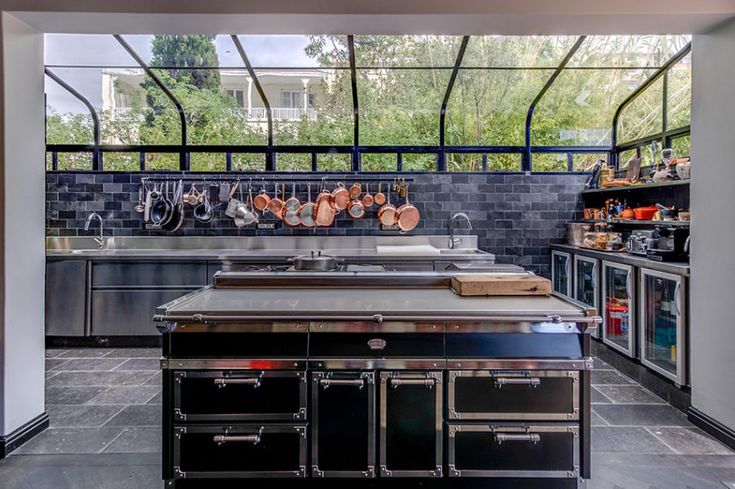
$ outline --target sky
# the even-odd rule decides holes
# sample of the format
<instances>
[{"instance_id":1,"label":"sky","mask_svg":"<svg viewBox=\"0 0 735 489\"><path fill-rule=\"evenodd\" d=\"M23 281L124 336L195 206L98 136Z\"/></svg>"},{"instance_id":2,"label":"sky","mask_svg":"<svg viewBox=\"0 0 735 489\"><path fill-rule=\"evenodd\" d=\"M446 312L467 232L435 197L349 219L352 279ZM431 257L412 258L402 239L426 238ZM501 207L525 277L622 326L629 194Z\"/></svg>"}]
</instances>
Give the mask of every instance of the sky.
<instances>
[{"instance_id":1,"label":"sky","mask_svg":"<svg viewBox=\"0 0 735 489\"><path fill-rule=\"evenodd\" d=\"M110 68L117 66L136 66L135 61L111 35L46 34L45 39L45 64L79 66L90 65ZM286 67L303 66L316 66L316 62L305 54L304 49L308 43L307 36L240 36L240 40L253 66L282 66ZM102 106L101 89L102 84L101 77L102 68L66 68L52 68L50 69L83 95L98 109ZM54 81L46 77L46 86L47 104L60 113L87 113L85 106ZM244 65L230 37L225 35L216 36L215 43L220 66L243 68ZM150 45L153 35L129 35L123 37L147 64L151 59Z\"/></svg>"}]
</instances>

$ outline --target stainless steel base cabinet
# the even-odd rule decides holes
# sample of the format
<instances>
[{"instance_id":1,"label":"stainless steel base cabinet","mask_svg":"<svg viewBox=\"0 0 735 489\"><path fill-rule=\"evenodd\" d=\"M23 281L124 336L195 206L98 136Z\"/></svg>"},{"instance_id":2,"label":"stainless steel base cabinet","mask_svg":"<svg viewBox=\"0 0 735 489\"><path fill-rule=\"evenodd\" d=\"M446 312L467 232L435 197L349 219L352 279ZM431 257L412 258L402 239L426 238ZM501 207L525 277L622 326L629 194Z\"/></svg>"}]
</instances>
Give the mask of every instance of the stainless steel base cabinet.
<instances>
[{"instance_id":1,"label":"stainless steel base cabinet","mask_svg":"<svg viewBox=\"0 0 735 489\"><path fill-rule=\"evenodd\" d=\"M307 433L305 424L272 424L266 425L248 424L246 425L212 426L178 426L174 428L173 458L174 462L174 479L221 478L243 478L272 477L302 478L306 476Z\"/></svg>"},{"instance_id":2,"label":"stainless steel base cabinet","mask_svg":"<svg viewBox=\"0 0 735 489\"><path fill-rule=\"evenodd\" d=\"M380 477L442 477L443 418L442 413L442 372L380 372Z\"/></svg>"},{"instance_id":3,"label":"stainless steel base cabinet","mask_svg":"<svg viewBox=\"0 0 735 489\"><path fill-rule=\"evenodd\" d=\"M527 477L562 478L577 478L579 474L579 427L574 424L485 424L481 425L459 424L451 424L447 426L448 434L448 477L464 477L523 478Z\"/></svg>"},{"instance_id":4,"label":"stainless steel base cabinet","mask_svg":"<svg viewBox=\"0 0 735 489\"><path fill-rule=\"evenodd\" d=\"M312 373L312 462L311 473L313 477L347 477L370 478L375 476L375 440L376 436L375 413L375 373L342 371L328 372L318 371Z\"/></svg>"}]
</instances>

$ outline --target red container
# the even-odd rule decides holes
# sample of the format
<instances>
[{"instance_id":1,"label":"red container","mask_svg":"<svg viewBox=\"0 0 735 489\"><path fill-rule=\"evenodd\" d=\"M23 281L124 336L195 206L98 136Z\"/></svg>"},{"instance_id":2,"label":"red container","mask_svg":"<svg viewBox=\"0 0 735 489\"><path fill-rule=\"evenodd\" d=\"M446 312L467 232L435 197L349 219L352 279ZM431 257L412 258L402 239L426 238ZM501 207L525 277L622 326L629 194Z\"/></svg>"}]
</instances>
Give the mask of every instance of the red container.
<instances>
[{"instance_id":1,"label":"red container","mask_svg":"<svg viewBox=\"0 0 735 489\"><path fill-rule=\"evenodd\" d=\"M656 206L650 206L646 207L641 207L633 209L635 216L636 220L651 220L658 209Z\"/></svg>"},{"instance_id":2,"label":"red container","mask_svg":"<svg viewBox=\"0 0 735 489\"><path fill-rule=\"evenodd\" d=\"M606 334L609 336L623 336L627 334L628 328L628 316L629 310L627 306L623 305L616 305L608 303L606 307Z\"/></svg>"}]
</instances>

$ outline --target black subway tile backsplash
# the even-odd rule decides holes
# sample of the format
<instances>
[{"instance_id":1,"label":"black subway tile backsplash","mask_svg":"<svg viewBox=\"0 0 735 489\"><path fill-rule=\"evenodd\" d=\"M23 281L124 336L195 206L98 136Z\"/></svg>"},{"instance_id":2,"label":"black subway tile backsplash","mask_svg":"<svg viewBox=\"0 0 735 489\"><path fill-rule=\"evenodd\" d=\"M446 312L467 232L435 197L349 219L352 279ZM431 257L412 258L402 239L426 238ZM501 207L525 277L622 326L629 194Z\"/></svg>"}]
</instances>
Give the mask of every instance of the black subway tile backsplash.
<instances>
[{"instance_id":1,"label":"black subway tile backsplash","mask_svg":"<svg viewBox=\"0 0 735 489\"><path fill-rule=\"evenodd\" d=\"M478 234L480 248L496 254L497 261L525 266L544 276L550 276L548 244L564 241L567 221L580 218L582 209L580 193L587 178L583 175L471 174L405 174L415 180L409 184L409 198L421 211L422 219L419 227L409 234L448 234L448 219L456 212L466 212L472 220L472 234ZM377 205L364 218L356 221L342 214L332 228L305 229L284 227L279 221L275 230L259 230L253 226L239 230L232 220L224 215L224 204L219 207L212 222L205 224L193 220L187 207L187 218L181 229L175 233L144 228L141 215L135 211L142 174L132 173L99 174L87 173L50 173L46 175L47 221L47 235L52 236L90 236L97 230L83 231L84 221L90 212L95 211L105 217L106 233L112 236L154 236L161 235L202 236L333 235L337 236L394 235L396 231L382 231L376 219ZM290 183L289 175L268 176L270 182L274 178ZM298 193L302 201L306 200L306 187L301 185ZM395 175L385 174L384 192ZM254 186L259 190L261 177L253 175ZM458 233L467 233L463 223L459 223ZM393 196L392 202L399 205L403 201ZM350 182L356 178L345 175L344 182ZM312 197L316 197L317 189L313 184ZM216 177L208 175L207 181L216 181ZM373 194L377 191L374 183L370 185Z\"/></svg>"}]
</instances>

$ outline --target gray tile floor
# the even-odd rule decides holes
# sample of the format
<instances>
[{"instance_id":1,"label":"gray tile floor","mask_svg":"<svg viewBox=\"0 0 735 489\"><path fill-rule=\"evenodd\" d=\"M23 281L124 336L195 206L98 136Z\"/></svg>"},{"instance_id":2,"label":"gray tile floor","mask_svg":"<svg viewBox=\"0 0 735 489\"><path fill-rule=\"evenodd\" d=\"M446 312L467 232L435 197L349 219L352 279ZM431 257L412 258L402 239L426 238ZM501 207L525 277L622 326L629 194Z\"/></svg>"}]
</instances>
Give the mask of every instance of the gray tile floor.
<instances>
[{"instance_id":1,"label":"gray tile floor","mask_svg":"<svg viewBox=\"0 0 735 489\"><path fill-rule=\"evenodd\" d=\"M157 359L161 355L158 349L74 349L47 351L47 409L50 419L50 428L27 443L0 464L0 489L143 489L160 488L160 431L161 391ZM684 415L610 366L596 359L592 382L592 426L593 478L587 487L595 489L735 489L735 453L690 424Z\"/></svg>"}]
</instances>

